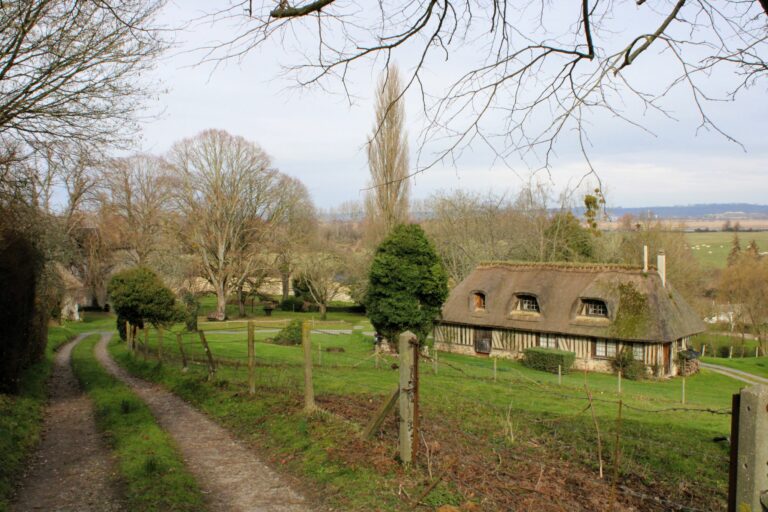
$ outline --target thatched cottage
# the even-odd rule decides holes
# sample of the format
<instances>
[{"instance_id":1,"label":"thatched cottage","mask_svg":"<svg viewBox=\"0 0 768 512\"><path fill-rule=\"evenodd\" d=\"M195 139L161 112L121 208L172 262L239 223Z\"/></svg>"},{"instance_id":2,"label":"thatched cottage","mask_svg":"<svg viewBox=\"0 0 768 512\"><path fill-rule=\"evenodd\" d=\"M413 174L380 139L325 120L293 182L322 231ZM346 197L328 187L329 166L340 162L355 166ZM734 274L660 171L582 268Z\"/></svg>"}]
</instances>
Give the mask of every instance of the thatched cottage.
<instances>
[{"instance_id":1,"label":"thatched cottage","mask_svg":"<svg viewBox=\"0 0 768 512\"><path fill-rule=\"evenodd\" d=\"M689 337L705 330L703 322L665 278L664 256L660 255L657 269L601 264L505 263L483 263L453 289L442 310L442 317L434 330L437 349L461 353L516 358L522 357L524 349L537 346L571 351L576 354L575 368L610 372L610 360L625 347L632 350L635 359L643 361L649 370L663 376L675 375L677 368L677 353L689 347Z\"/></svg>"}]
</instances>

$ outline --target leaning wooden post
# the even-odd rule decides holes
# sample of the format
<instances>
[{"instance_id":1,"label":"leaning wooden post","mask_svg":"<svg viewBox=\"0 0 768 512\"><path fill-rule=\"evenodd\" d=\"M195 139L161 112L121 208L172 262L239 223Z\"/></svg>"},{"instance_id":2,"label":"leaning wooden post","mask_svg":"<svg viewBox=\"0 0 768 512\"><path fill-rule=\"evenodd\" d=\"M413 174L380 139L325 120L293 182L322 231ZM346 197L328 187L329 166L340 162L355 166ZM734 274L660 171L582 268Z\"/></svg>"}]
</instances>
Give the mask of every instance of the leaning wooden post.
<instances>
[{"instance_id":1,"label":"leaning wooden post","mask_svg":"<svg viewBox=\"0 0 768 512\"><path fill-rule=\"evenodd\" d=\"M745 510L756 512L768 510L768 472L766 468L768 461L768 386L762 385L755 385L741 390L738 408L738 419L737 432L732 432L732 439L737 435L737 451L735 463L735 489L731 487L729 491L729 510L740 511ZM730 498L735 493L735 500Z\"/></svg>"},{"instance_id":2,"label":"leaning wooden post","mask_svg":"<svg viewBox=\"0 0 768 512\"><path fill-rule=\"evenodd\" d=\"M310 322L305 320L302 324L302 341L304 356L304 374L305 388L304 390L305 404L304 408L305 412L310 413L316 409L314 398L314 394L312 378L312 358L310 332Z\"/></svg>"},{"instance_id":3,"label":"leaning wooden post","mask_svg":"<svg viewBox=\"0 0 768 512\"><path fill-rule=\"evenodd\" d=\"M209 380L213 380L215 376L216 370L216 366L211 352L204 333L201 329L198 332L201 343L202 344L207 357L208 363L209 377L208 375Z\"/></svg>"},{"instance_id":4,"label":"leaning wooden post","mask_svg":"<svg viewBox=\"0 0 768 512\"><path fill-rule=\"evenodd\" d=\"M160 362L162 363L163 361L163 339L164 335L162 326L159 326L155 329L157 329L158 339L158 357Z\"/></svg>"},{"instance_id":5,"label":"leaning wooden post","mask_svg":"<svg viewBox=\"0 0 768 512\"><path fill-rule=\"evenodd\" d=\"M407 465L411 463L412 457L413 417L414 412L413 395L413 377L414 373L413 362L413 351L410 344L415 335L409 331L399 335L399 434L399 455L403 464Z\"/></svg>"},{"instance_id":6,"label":"leaning wooden post","mask_svg":"<svg viewBox=\"0 0 768 512\"><path fill-rule=\"evenodd\" d=\"M254 325L253 321L249 321L248 324L247 334L248 368L248 373L249 395L255 395L255 358L254 335Z\"/></svg>"},{"instance_id":7,"label":"leaning wooden post","mask_svg":"<svg viewBox=\"0 0 768 512\"><path fill-rule=\"evenodd\" d=\"M732 359L733 355L733 346L730 346L729 351L729 359Z\"/></svg>"},{"instance_id":8,"label":"leaning wooden post","mask_svg":"<svg viewBox=\"0 0 768 512\"><path fill-rule=\"evenodd\" d=\"M176 339L179 350L182 360L182 372L188 372L188 364L185 352L183 345L183 339L181 333L176 333Z\"/></svg>"},{"instance_id":9,"label":"leaning wooden post","mask_svg":"<svg viewBox=\"0 0 768 512\"><path fill-rule=\"evenodd\" d=\"M705 357L706 351L706 349L707 347L705 343L704 345L702 345L701 357Z\"/></svg>"}]
</instances>

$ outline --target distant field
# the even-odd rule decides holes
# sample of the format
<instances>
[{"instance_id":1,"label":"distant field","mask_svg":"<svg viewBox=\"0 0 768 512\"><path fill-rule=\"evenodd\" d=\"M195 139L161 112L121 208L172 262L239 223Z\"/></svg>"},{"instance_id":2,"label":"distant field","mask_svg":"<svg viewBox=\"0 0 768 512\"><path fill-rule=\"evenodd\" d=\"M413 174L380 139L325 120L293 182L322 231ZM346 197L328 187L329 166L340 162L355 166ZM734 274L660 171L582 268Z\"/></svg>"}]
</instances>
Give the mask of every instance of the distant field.
<instances>
[{"instance_id":1,"label":"distant field","mask_svg":"<svg viewBox=\"0 0 768 512\"><path fill-rule=\"evenodd\" d=\"M727 257L731 249L732 243L734 236L734 232L703 232L701 233L686 233L686 239L694 254L705 267L714 268L722 268L726 266ZM761 251L768 251L768 231L762 231L760 232L739 232L738 235L742 248L746 247L748 243L752 240L756 241Z\"/></svg>"}]
</instances>

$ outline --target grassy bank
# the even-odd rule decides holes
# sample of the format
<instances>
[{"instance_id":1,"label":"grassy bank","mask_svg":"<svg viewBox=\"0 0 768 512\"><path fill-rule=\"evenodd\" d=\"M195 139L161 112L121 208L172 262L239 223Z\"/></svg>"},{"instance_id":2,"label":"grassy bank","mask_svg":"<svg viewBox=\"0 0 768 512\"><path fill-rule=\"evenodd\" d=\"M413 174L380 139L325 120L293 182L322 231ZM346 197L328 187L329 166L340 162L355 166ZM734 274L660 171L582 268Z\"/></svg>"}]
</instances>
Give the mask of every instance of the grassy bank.
<instances>
[{"instance_id":1,"label":"grassy bank","mask_svg":"<svg viewBox=\"0 0 768 512\"><path fill-rule=\"evenodd\" d=\"M93 349L99 337L93 336L82 342L73 353L73 368L78 379L93 401L98 429L106 433L117 457L119 471L124 485L128 509L147 511L199 511L205 509L201 492L194 479L186 469L172 439L160 428L146 405L126 386L108 374L94 358Z\"/></svg>"},{"instance_id":2,"label":"grassy bank","mask_svg":"<svg viewBox=\"0 0 768 512\"><path fill-rule=\"evenodd\" d=\"M755 358L740 358L736 359L718 358L704 358L702 361L739 370L763 377L768 378L768 357L761 357Z\"/></svg>"},{"instance_id":3,"label":"grassy bank","mask_svg":"<svg viewBox=\"0 0 768 512\"><path fill-rule=\"evenodd\" d=\"M482 495L488 509L520 506L519 496L508 497L509 485L488 487L488 483L506 473L520 485L529 476L536 485L539 470L529 465L564 466L568 471L561 478L579 481L568 489L570 499L582 499L575 490L605 483L596 478L599 462L594 422L587 408L585 382L593 394L595 415L601 434L604 468L618 467L620 481L645 494L666 496L676 503L709 510L723 510L727 478L728 447L712 439L729 433L729 416L702 410L729 411L731 393L739 391L739 382L707 371L686 380L686 406L681 405L682 379L622 383L622 395L617 394L617 379L613 375L576 373L565 375L560 386L556 376L531 370L514 361L498 360L496 381L493 380L493 360L442 353L437 373L425 362L421 380L424 444L439 447L428 463L405 475L394 462L396 423L388 419L383 436L373 443L362 443L357 436L385 395L396 387L397 375L388 358L376 368L369 339L362 335L312 334L315 388L319 403L333 415L307 418L301 414L302 357L301 348L264 343L270 332L257 332L257 399L250 398L245 391L246 369L244 332L207 335L213 356L221 363L215 385L207 383L204 364L193 364L187 374L180 373L178 351L174 338L166 335L164 366L129 355L123 345L112 347L119 361L133 372L161 383L264 449L280 465L326 489L331 486L331 504L347 510L401 510L409 507L400 488L413 497L441 468L447 472L440 487L427 497L431 504L454 503ZM201 363L205 359L197 336L183 336L186 352ZM624 405L621 424L617 420L618 399ZM657 510L656 505L644 502L638 507L643 510ZM157 349L157 335L152 331L149 348ZM463 461L461 470L450 467L450 459ZM586 509L599 509L607 504L582 505ZM602 487L588 491L593 496L601 496Z\"/></svg>"},{"instance_id":4,"label":"grassy bank","mask_svg":"<svg viewBox=\"0 0 768 512\"><path fill-rule=\"evenodd\" d=\"M46 383L51 370L53 351L73 338L76 333L64 327L50 327L48 334L48 344L44 360L28 368L24 373L19 395L0 394L0 511L8 510L10 496L15 482L26 459L39 440L47 394Z\"/></svg>"}]
</instances>

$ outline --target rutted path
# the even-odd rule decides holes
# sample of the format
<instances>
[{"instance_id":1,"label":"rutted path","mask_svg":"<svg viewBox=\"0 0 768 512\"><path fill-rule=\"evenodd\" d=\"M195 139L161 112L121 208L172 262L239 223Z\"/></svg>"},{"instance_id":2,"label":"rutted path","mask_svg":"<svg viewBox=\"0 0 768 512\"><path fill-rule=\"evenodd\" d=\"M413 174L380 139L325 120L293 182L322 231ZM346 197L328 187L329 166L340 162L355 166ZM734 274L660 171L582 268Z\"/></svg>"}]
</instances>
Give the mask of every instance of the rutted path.
<instances>
[{"instance_id":1,"label":"rutted path","mask_svg":"<svg viewBox=\"0 0 768 512\"><path fill-rule=\"evenodd\" d=\"M86 394L80 390L70 365L71 350L88 334L83 334L62 347L55 356L52 374L49 384L50 395L44 422L42 442L35 452L11 510L20 512L30 510L81 512L113 512L122 510L109 451L96 428L92 403Z\"/></svg>"},{"instance_id":2,"label":"rutted path","mask_svg":"<svg viewBox=\"0 0 768 512\"><path fill-rule=\"evenodd\" d=\"M768 379L757 375L740 370L724 366L700 362L701 367L749 384L759 384L768 385Z\"/></svg>"},{"instance_id":3,"label":"rutted path","mask_svg":"<svg viewBox=\"0 0 768 512\"><path fill-rule=\"evenodd\" d=\"M207 496L210 510L216 512L309 512L310 508L302 496L291 489L274 471L261 461L245 446L233 438L230 433L176 396L160 387L131 376L114 362L109 355L106 348L113 333L101 333L101 339L96 348L96 358L110 373L130 386L148 405L159 423L175 440L187 466Z\"/></svg>"}]
</instances>

